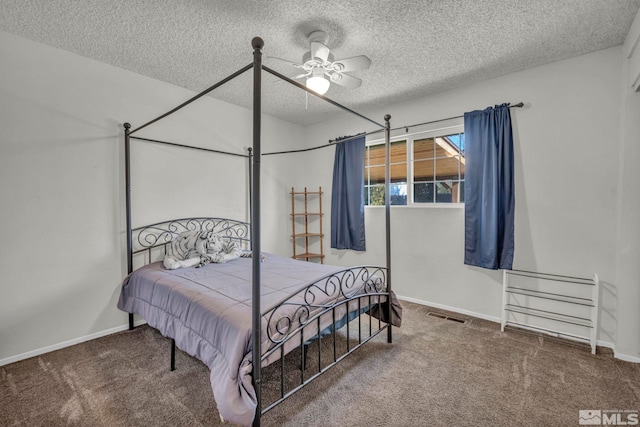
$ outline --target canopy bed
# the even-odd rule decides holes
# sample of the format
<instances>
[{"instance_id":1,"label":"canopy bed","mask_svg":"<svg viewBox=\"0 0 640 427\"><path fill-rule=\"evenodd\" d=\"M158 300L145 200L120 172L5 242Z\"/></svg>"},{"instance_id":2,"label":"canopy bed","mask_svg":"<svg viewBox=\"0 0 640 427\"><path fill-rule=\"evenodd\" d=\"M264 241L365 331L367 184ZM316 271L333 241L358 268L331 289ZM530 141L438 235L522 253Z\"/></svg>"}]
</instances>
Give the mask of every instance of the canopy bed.
<instances>
[{"instance_id":1,"label":"canopy bed","mask_svg":"<svg viewBox=\"0 0 640 427\"><path fill-rule=\"evenodd\" d=\"M222 418L236 424L258 426L262 415L362 345L387 330L387 342L392 343L392 324L399 325L400 314L394 308L398 304L391 289L389 170L390 115L385 116L385 124L380 124L312 91L262 64L263 40L257 37L252 40L254 59L252 63L170 111L133 130L128 122L124 124L125 156L127 264L129 274L123 284L118 307L129 313L129 328L134 328L134 313L140 315L153 327L172 340L172 370L174 366L175 345L204 362L210 369L213 392ZM386 266L362 266L347 268L304 262L263 253L261 247L260 171L261 147L261 83L263 70L383 129L386 137ZM176 219L132 229L131 210L131 140L165 143L188 148L192 147L134 136L133 134L180 109L250 69L253 69L253 145L246 156L249 166L250 222L212 217ZM171 270L154 261L181 232L189 230L213 232L225 239L236 242L244 248L243 256L225 263ZM261 390L263 367L280 363L280 396L263 406ZM300 353L300 383L289 389L285 388L284 357ZM307 350L311 342L317 342L317 370L305 372L308 357ZM322 364L320 339L333 340L333 352L328 363ZM339 355L336 349L337 330L343 335L346 328L347 350ZM143 258L143 266L134 270L134 256ZM203 149L215 153L239 155L215 150ZM371 316L362 321L364 312Z\"/></svg>"}]
</instances>

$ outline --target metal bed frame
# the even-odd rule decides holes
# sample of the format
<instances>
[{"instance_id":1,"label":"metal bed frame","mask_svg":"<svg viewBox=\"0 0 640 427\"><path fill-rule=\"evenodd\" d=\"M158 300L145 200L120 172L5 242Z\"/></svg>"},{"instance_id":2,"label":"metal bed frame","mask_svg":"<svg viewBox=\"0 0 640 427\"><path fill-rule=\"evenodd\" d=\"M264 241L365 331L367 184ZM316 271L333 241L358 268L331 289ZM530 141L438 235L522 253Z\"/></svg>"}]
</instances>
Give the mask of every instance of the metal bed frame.
<instances>
[{"instance_id":1,"label":"metal bed frame","mask_svg":"<svg viewBox=\"0 0 640 427\"><path fill-rule=\"evenodd\" d=\"M259 426L261 416L371 339L386 329L388 343L392 343L391 272L390 235L390 115L385 116L383 125L308 89L303 85L263 65L262 60L263 39L256 37L252 40L253 62L166 113L132 130L130 123L124 123L127 248L127 261L128 273L133 272L133 256L145 252L150 263L153 249L161 250L182 230L203 229L221 232L228 238L237 239L248 244L252 253L252 377L257 403L253 426ZM283 310L292 311L290 297L261 314L261 253L260 167L262 155L279 153L261 153L261 87L263 70L317 97L370 122L384 130L386 147L385 207L386 267L362 266L345 269L318 279L295 294L304 300L304 304L296 303L292 313L279 318L273 314ZM217 218L189 218L164 222L133 229L131 218L131 155L130 146L133 139L237 156L246 157L249 163L250 225L244 222ZM253 68L253 146L247 155L195 147L163 141L133 136L133 134L175 112L245 72ZM309 338L304 332L308 326L318 333L312 339L320 340L320 335L333 335L333 361L325 366L321 366L321 346L318 342L318 372L305 379L305 368ZM281 367L280 397L263 409L261 395L262 365L266 360L279 359ZM286 392L284 383L284 370L285 345L294 339L299 340L301 377L299 385ZM347 352L338 356L336 351L336 330L341 319L336 319L336 310L346 310ZM368 324L369 331L368 336L362 337L363 328L360 314L374 307L378 307L378 314L386 314L386 322L378 318L376 331L372 330L373 318ZM349 325L352 319L349 311L356 312L358 319L358 342L352 348L349 343L350 335ZM264 319L276 333L268 333L269 347L263 352L261 340L261 325ZM333 299L331 304L316 304L316 296L321 293ZM333 317L332 327L321 329L321 318ZM175 342L172 338L171 359L171 369L175 369ZM133 313L129 313L129 328L134 329ZM385 296L387 304L379 304ZM383 306L386 313L380 313Z\"/></svg>"}]
</instances>

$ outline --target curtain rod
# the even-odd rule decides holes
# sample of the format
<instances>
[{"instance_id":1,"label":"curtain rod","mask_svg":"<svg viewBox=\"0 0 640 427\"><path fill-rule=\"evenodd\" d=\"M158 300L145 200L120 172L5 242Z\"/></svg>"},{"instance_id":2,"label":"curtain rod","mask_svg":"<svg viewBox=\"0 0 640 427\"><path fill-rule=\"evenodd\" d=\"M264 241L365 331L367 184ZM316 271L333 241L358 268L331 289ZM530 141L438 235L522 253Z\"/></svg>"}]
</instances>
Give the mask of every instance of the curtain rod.
<instances>
[{"instance_id":1,"label":"curtain rod","mask_svg":"<svg viewBox=\"0 0 640 427\"><path fill-rule=\"evenodd\" d=\"M450 120L464 117L464 115L458 115L460 116L455 116L421 123L405 126L397 127L390 130L392 131L406 129L413 127L421 126ZM364 134L366 136L384 131L385 130L374 130L374 131L363 133L350 137L345 138L340 140L339 142L345 142L354 139L363 135ZM523 101L509 106L509 108L522 108L524 105ZM329 139L329 145L335 143L338 139Z\"/></svg>"}]
</instances>

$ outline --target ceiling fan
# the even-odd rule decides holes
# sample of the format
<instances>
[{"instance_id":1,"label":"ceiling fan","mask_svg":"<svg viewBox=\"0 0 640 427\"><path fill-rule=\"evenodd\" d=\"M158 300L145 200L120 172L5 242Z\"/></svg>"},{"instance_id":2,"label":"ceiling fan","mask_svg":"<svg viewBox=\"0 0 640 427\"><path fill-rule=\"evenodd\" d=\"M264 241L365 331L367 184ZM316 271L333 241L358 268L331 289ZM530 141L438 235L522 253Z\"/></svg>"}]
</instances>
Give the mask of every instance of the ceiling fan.
<instances>
[{"instance_id":1,"label":"ceiling fan","mask_svg":"<svg viewBox=\"0 0 640 427\"><path fill-rule=\"evenodd\" d=\"M362 80L346 73L369 68L371 62L369 58L363 55L353 57L339 60L334 60L334 56L326 45L327 34L322 31L314 31L308 37L310 46L310 50L303 55L302 62L299 64L282 60L295 67L303 70L304 72L291 78L298 79L306 78L305 83L306 87L322 95L326 93L332 83L351 89L355 89L362 84Z\"/></svg>"}]
</instances>

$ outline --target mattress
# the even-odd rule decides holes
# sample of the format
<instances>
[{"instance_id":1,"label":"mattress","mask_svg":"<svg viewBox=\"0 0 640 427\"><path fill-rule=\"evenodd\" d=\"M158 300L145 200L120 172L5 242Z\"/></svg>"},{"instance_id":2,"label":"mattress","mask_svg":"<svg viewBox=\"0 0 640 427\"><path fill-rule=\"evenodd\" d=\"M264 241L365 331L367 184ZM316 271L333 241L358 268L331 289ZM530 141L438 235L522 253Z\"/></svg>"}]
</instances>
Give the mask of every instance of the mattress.
<instances>
[{"instance_id":1,"label":"mattress","mask_svg":"<svg viewBox=\"0 0 640 427\"><path fill-rule=\"evenodd\" d=\"M221 416L232 423L247 425L253 421L256 405L256 398L251 376L252 366L252 259L239 258L223 264L209 264L203 267L166 270L161 263L152 263L133 272L124 280L118 305L121 310L141 315L148 323L166 336L174 338L179 348L202 361L209 367L213 393ZM375 277L364 277L342 272L342 267L311 263L267 254L261 265L262 286L261 311L263 315L261 343L263 354L290 330L286 325L299 316L313 316L313 310L332 304L336 297L335 289L344 287L338 294L361 293L364 281L378 289L383 281ZM306 292L298 292L317 279L336 273L335 277ZM305 341L319 335L318 328L313 329L315 322L303 332ZM363 304L356 298L349 305L349 311L362 310ZM299 338L287 343L284 352L289 351L301 343ZM347 308L343 304L333 316L340 318L346 315ZM262 362L264 366L280 356L279 350ZM367 304L378 303L378 296L362 298ZM327 324L321 324L320 328L325 329Z\"/></svg>"}]
</instances>

